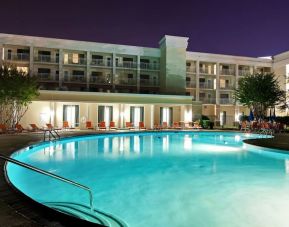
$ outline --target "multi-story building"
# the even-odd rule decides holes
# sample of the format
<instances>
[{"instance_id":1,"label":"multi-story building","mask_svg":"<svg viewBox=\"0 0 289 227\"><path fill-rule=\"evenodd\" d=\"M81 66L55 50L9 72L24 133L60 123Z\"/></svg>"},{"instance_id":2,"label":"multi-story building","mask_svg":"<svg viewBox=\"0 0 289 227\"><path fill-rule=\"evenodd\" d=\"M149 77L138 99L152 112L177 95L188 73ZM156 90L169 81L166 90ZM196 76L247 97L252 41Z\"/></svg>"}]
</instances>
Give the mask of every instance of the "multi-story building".
<instances>
[{"instance_id":1,"label":"multi-story building","mask_svg":"<svg viewBox=\"0 0 289 227\"><path fill-rule=\"evenodd\" d=\"M1 61L16 65L19 70L27 71L30 75L34 75L38 77L41 89L39 98L33 102L22 123L29 124L32 118L38 124L49 122L60 126L63 120L68 120L73 124L83 127L86 120L90 120L96 123L102 121L115 121L119 127L124 127L124 123L128 121L134 122L143 121L149 129L155 124L166 121L170 123L177 121L189 122L200 118L201 114L206 115L218 124L231 125L238 120L240 114L247 114L248 110L234 102L233 94L240 78L245 75L260 71L265 72L275 72L279 79L282 86L286 89L284 76L289 74L289 51L269 59L191 52L187 52L188 37L165 36L159 43L159 48L152 48L78 41L5 34L0 34L0 51Z\"/></svg>"}]
</instances>

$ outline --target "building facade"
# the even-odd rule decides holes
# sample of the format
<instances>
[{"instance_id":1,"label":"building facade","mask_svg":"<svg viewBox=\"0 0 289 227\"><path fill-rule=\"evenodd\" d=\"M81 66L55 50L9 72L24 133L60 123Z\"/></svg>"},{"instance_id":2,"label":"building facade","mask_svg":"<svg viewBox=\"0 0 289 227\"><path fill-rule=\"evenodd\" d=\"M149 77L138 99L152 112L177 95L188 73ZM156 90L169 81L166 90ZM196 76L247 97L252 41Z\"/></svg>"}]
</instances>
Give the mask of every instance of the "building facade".
<instances>
[{"instance_id":1,"label":"building facade","mask_svg":"<svg viewBox=\"0 0 289 227\"><path fill-rule=\"evenodd\" d=\"M124 127L124 122L133 121L136 125L138 121L144 121L146 126L150 128L155 124L167 121L171 124L175 121L189 122L198 119L202 113L218 124L232 126L242 113L248 114L248 110L234 102L233 93L238 84L238 80L245 75L255 72L275 72L281 85L286 89L286 75L288 75L289 51L269 59L191 52L187 52L188 38L184 37L168 36L163 37L159 43L159 48L152 48L89 42L4 34L0 34L0 51L1 61L15 65L19 69L27 72L38 77L40 85L40 97L31 104L31 108L23 119L23 124L29 124L32 115L38 124L43 124L48 121L60 126L63 120L69 120L74 124L83 127L84 120L90 120L96 123L102 120L117 122L118 127Z\"/></svg>"}]
</instances>

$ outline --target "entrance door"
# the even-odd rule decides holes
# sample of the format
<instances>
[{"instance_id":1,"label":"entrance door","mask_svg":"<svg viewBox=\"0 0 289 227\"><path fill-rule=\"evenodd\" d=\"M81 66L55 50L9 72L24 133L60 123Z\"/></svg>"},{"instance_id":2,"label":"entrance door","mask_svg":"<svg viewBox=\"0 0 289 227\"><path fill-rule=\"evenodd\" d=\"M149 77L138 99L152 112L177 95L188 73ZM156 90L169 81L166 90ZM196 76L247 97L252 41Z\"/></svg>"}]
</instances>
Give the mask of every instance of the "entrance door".
<instances>
[{"instance_id":1,"label":"entrance door","mask_svg":"<svg viewBox=\"0 0 289 227\"><path fill-rule=\"evenodd\" d=\"M130 121L135 127L138 126L139 126L139 122L144 122L144 107L139 107L131 106L130 109Z\"/></svg>"},{"instance_id":2,"label":"entrance door","mask_svg":"<svg viewBox=\"0 0 289 227\"><path fill-rule=\"evenodd\" d=\"M160 110L160 124L163 124L165 122L170 126L172 126L173 118L173 108L171 107L161 107Z\"/></svg>"},{"instance_id":3,"label":"entrance door","mask_svg":"<svg viewBox=\"0 0 289 227\"><path fill-rule=\"evenodd\" d=\"M77 105L64 105L63 108L63 121L68 121L68 122L71 127L75 127L79 126L79 106Z\"/></svg>"},{"instance_id":4,"label":"entrance door","mask_svg":"<svg viewBox=\"0 0 289 227\"><path fill-rule=\"evenodd\" d=\"M113 106L99 106L98 109L98 123L102 122L103 120L106 124L107 127L109 124L109 122L113 121Z\"/></svg>"}]
</instances>

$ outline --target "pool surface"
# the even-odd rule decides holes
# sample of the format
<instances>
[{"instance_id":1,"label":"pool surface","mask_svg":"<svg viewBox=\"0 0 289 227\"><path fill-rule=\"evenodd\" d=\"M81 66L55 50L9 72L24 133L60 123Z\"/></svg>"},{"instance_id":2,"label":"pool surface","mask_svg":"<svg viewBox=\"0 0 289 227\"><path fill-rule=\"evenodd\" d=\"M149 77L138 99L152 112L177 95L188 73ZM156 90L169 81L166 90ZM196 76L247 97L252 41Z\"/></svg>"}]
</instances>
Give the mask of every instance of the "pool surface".
<instances>
[{"instance_id":1,"label":"pool surface","mask_svg":"<svg viewBox=\"0 0 289 227\"><path fill-rule=\"evenodd\" d=\"M16 152L11 156L16 159L90 187L93 191L95 208L114 215L132 227L146 227L150 226L161 227L233 227L245 227L249 226L256 227L289 226L289 156L272 153L269 149L265 151L249 146L244 146L242 139L258 138L258 135L238 133L216 132L166 132L154 133L144 132L136 134L119 134L78 137L42 144ZM46 205L59 203L82 204L89 205L88 194L83 190L12 164L7 164L7 174L10 181L21 191L33 199Z\"/></svg>"}]
</instances>

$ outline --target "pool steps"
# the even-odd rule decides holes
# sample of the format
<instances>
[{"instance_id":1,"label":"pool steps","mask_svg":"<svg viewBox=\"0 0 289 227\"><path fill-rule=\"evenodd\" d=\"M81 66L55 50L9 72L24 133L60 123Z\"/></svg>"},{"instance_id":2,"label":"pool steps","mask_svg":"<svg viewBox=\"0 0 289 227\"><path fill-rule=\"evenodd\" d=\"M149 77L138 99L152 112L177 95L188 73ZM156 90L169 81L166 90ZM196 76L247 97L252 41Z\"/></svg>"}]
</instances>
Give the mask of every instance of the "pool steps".
<instances>
[{"instance_id":1,"label":"pool steps","mask_svg":"<svg viewBox=\"0 0 289 227\"><path fill-rule=\"evenodd\" d=\"M95 209L93 213L89 207L81 204L68 202L45 202L43 204L51 208L63 213L91 222L101 225L111 227L129 227L126 223L115 216L111 214Z\"/></svg>"}]
</instances>

